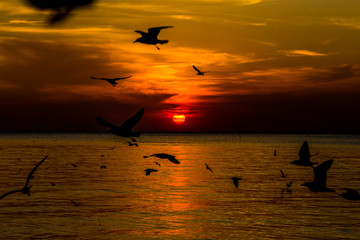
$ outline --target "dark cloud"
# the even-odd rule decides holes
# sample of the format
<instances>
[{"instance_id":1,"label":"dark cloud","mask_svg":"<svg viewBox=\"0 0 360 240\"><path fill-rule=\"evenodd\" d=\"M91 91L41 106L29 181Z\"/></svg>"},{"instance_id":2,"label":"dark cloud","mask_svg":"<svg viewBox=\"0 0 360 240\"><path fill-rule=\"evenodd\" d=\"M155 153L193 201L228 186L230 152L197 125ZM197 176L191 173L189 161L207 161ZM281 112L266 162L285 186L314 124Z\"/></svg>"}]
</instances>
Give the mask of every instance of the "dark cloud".
<instances>
[{"instance_id":1,"label":"dark cloud","mask_svg":"<svg viewBox=\"0 0 360 240\"><path fill-rule=\"evenodd\" d=\"M333 82L342 80L347 79L353 77L357 75L358 77L360 74L359 69L357 68L353 65L343 65L341 66L333 67L325 69L314 70L314 72L309 74L303 78L305 78L305 80L317 82Z\"/></svg>"}]
</instances>

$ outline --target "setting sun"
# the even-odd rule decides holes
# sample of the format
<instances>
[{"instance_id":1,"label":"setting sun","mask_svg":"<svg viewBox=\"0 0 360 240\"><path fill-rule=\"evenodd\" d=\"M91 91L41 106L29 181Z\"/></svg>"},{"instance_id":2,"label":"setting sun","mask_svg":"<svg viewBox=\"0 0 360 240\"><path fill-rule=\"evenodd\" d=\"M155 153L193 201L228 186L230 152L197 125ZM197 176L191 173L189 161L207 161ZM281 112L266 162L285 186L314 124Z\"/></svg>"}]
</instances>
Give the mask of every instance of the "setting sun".
<instances>
[{"instance_id":1,"label":"setting sun","mask_svg":"<svg viewBox=\"0 0 360 240\"><path fill-rule=\"evenodd\" d=\"M173 117L173 122L176 124L182 124L184 123L186 118L185 119L185 115L181 114L174 114Z\"/></svg>"}]
</instances>

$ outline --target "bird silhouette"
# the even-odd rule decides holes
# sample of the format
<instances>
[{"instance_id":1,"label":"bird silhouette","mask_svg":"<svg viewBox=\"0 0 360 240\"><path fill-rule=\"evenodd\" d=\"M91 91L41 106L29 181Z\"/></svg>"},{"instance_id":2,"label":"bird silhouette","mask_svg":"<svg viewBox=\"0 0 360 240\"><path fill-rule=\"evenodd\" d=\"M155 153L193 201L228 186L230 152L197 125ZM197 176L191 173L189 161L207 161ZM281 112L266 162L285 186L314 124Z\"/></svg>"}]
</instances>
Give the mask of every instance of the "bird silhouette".
<instances>
[{"instance_id":1,"label":"bird silhouette","mask_svg":"<svg viewBox=\"0 0 360 240\"><path fill-rule=\"evenodd\" d=\"M276 148L274 151L274 157L277 155Z\"/></svg>"},{"instance_id":2,"label":"bird silhouette","mask_svg":"<svg viewBox=\"0 0 360 240\"><path fill-rule=\"evenodd\" d=\"M233 182L236 188L238 188L239 179L240 180L243 178L236 177L232 177Z\"/></svg>"},{"instance_id":3,"label":"bird silhouette","mask_svg":"<svg viewBox=\"0 0 360 240\"><path fill-rule=\"evenodd\" d=\"M347 191L346 192L339 195L346 199L351 200L360 200L360 196L358 192L359 191L357 191L353 189L347 188L342 188Z\"/></svg>"},{"instance_id":4,"label":"bird silhouette","mask_svg":"<svg viewBox=\"0 0 360 240\"><path fill-rule=\"evenodd\" d=\"M69 163L75 168L78 166L76 164L72 163Z\"/></svg>"},{"instance_id":5,"label":"bird silhouette","mask_svg":"<svg viewBox=\"0 0 360 240\"><path fill-rule=\"evenodd\" d=\"M28 3L37 8L40 10L51 10L55 13L50 17L49 22L52 24L60 21L66 18L70 13L73 9L78 7L92 4L95 0L50 0L52 1L46 0L27 0Z\"/></svg>"},{"instance_id":6,"label":"bird silhouette","mask_svg":"<svg viewBox=\"0 0 360 240\"><path fill-rule=\"evenodd\" d=\"M293 181L288 182L290 183L286 183L287 188L290 188L293 182Z\"/></svg>"},{"instance_id":7,"label":"bird silhouette","mask_svg":"<svg viewBox=\"0 0 360 240\"><path fill-rule=\"evenodd\" d=\"M138 144L137 143L127 142L128 144L128 146L134 146L138 147Z\"/></svg>"},{"instance_id":8,"label":"bird silhouette","mask_svg":"<svg viewBox=\"0 0 360 240\"><path fill-rule=\"evenodd\" d=\"M52 182L51 184L53 186L51 187L56 186L56 184Z\"/></svg>"},{"instance_id":9,"label":"bird silhouette","mask_svg":"<svg viewBox=\"0 0 360 240\"><path fill-rule=\"evenodd\" d=\"M198 68L193 65L192 67L197 71L197 75L203 75L208 72L203 72L198 69Z\"/></svg>"},{"instance_id":10,"label":"bird silhouette","mask_svg":"<svg viewBox=\"0 0 360 240\"><path fill-rule=\"evenodd\" d=\"M25 185L22 189L16 190L11 191L6 193L1 196L0 195L0 199L1 199L9 195L18 192L22 192L20 193L27 194L29 197L30 195L30 190L32 186L33 185L27 186L29 185L29 181L33 178L33 175L34 173L41 164L46 160L48 156L45 156L30 172L28 175Z\"/></svg>"},{"instance_id":11,"label":"bird silhouette","mask_svg":"<svg viewBox=\"0 0 360 240\"><path fill-rule=\"evenodd\" d=\"M163 153L156 153L158 154L154 154L147 156L143 156L144 158L153 157L157 157L161 159L167 159L172 162L176 164L180 164L180 163L175 157L175 156L169 154Z\"/></svg>"},{"instance_id":12,"label":"bird silhouette","mask_svg":"<svg viewBox=\"0 0 360 240\"><path fill-rule=\"evenodd\" d=\"M282 175L281 177L286 177L288 175L285 175L283 171L280 169L280 171Z\"/></svg>"},{"instance_id":13,"label":"bird silhouette","mask_svg":"<svg viewBox=\"0 0 360 240\"><path fill-rule=\"evenodd\" d=\"M311 191L316 192L334 192L335 190L327 188L326 186L327 176L327 172L330 168L334 160L330 159L313 168L314 176L314 180L311 182L306 182L301 185L304 186L308 187Z\"/></svg>"},{"instance_id":14,"label":"bird silhouette","mask_svg":"<svg viewBox=\"0 0 360 240\"><path fill-rule=\"evenodd\" d=\"M111 84L113 87L117 87L116 86L118 83L115 81L120 80L126 79L132 77L132 76L125 77L115 78L100 78L92 77L92 76L89 78L95 79L104 80Z\"/></svg>"},{"instance_id":15,"label":"bird silhouette","mask_svg":"<svg viewBox=\"0 0 360 240\"><path fill-rule=\"evenodd\" d=\"M135 114L135 115L125 121L122 126L119 127L112 124L100 117L96 117L96 120L98 124L106 127L111 129L107 132L110 132L116 135L124 137L131 137L133 136L138 137L142 134L139 132L131 132L131 130L139 121L143 115L144 111L144 107Z\"/></svg>"},{"instance_id":16,"label":"bird silhouette","mask_svg":"<svg viewBox=\"0 0 360 240\"><path fill-rule=\"evenodd\" d=\"M206 168L207 169L213 173L213 171L205 162Z\"/></svg>"},{"instance_id":17,"label":"bird silhouette","mask_svg":"<svg viewBox=\"0 0 360 240\"><path fill-rule=\"evenodd\" d=\"M77 207L80 206L80 203L77 203L72 200L70 200L74 205L75 206Z\"/></svg>"},{"instance_id":18,"label":"bird silhouette","mask_svg":"<svg viewBox=\"0 0 360 240\"><path fill-rule=\"evenodd\" d=\"M161 164L155 161L153 162L160 167L161 167Z\"/></svg>"},{"instance_id":19,"label":"bird silhouette","mask_svg":"<svg viewBox=\"0 0 360 240\"><path fill-rule=\"evenodd\" d=\"M106 165L103 165L99 168L103 169L107 169Z\"/></svg>"},{"instance_id":20,"label":"bird silhouette","mask_svg":"<svg viewBox=\"0 0 360 240\"><path fill-rule=\"evenodd\" d=\"M153 45L159 50L161 49L155 45L159 44L163 44L168 43L168 40L159 40L157 37L161 30L164 29L168 28L172 28L174 26L162 26L164 27L159 27L149 28L147 33L139 30L134 31L142 35L142 37L136 39L133 43L140 42L140 43Z\"/></svg>"},{"instance_id":21,"label":"bird silhouette","mask_svg":"<svg viewBox=\"0 0 360 240\"><path fill-rule=\"evenodd\" d=\"M315 164L319 164L317 163L311 162L310 159L313 155L314 156L320 153L318 153L311 155L310 154L309 147L307 141L304 141L304 142L301 147L299 153L299 160L295 160L290 163L293 164L304 166L312 166Z\"/></svg>"},{"instance_id":22,"label":"bird silhouette","mask_svg":"<svg viewBox=\"0 0 360 240\"><path fill-rule=\"evenodd\" d=\"M159 170L151 169L145 169L144 171L146 172L146 176L150 175L152 172L156 172Z\"/></svg>"}]
</instances>

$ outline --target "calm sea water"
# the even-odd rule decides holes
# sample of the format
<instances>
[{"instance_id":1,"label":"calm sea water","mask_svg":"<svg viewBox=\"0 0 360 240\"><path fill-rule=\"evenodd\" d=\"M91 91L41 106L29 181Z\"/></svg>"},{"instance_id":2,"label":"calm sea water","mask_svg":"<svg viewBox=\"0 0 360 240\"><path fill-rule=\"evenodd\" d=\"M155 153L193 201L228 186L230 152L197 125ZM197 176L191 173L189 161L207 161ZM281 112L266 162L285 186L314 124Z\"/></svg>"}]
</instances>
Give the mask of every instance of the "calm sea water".
<instances>
[{"instance_id":1,"label":"calm sea water","mask_svg":"<svg viewBox=\"0 0 360 240\"><path fill-rule=\"evenodd\" d=\"M128 146L125 139L108 134L1 134L0 139L0 195L8 191L21 188L24 184L28 173L44 156L49 155L34 175L30 197L18 192L0 200L0 239L217 239L360 239L360 201L349 201L339 196L345 186L360 190L360 136L318 135L259 135L157 134L145 134L137 140L140 147ZM336 189L336 193L313 193L300 184L313 179L313 172L311 168L293 165L288 163L297 159L299 149L305 139L309 144L311 153L320 152L311 160L319 163L334 158L334 164L328 172L327 187ZM156 153L175 154L182 164L176 165L167 160L142 157ZM231 179L234 175L241 178L238 190L233 184ZM293 181L290 192L283 191L289 181ZM145 177L146 168L159 170ZM214 174L205 168L205 162L213 169ZM281 178L280 168L288 175ZM72 205L71 200L80 203L79 207ZM154 161L160 162L161 167L157 166ZM272 155L276 148L277 156ZM70 163L77 164L75 169ZM104 164L107 168L101 169Z\"/></svg>"}]
</instances>

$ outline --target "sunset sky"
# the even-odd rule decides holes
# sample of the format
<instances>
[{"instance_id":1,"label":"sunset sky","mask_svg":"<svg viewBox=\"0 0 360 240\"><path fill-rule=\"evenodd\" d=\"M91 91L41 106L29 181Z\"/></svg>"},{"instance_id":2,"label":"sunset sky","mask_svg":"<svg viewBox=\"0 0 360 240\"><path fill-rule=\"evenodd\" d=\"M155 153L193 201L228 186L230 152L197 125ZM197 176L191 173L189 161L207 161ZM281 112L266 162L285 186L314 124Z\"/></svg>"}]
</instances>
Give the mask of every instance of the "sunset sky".
<instances>
[{"instance_id":1,"label":"sunset sky","mask_svg":"<svg viewBox=\"0 0 360 240\"><path fill-rule=\"evenodd\" d=\"M94 121L97 115L118 126L144 106L145 113L135 130L150 132L295 132L360 133L360 4L355 0L185 0L178 1L151 0L96 0L91 6L75 9L64 21L50 25L47 21L52 11L41 11L27 4L25 0L0 0L0 131L106 131ZM132 42L140 36L135 30L147 31L148 27L173 26L160 32L159 39L169 40L168 44L161 45L158 51L154 46ZM91 79L90 76L112 78L129 76L133 77L120 82L115 88L105 81ZM172 120L173 114L185 114L186 120L184 124L175 124ZM202 76L197 75L192 65L209 72Z\"/></svg>"}]
</instances>

